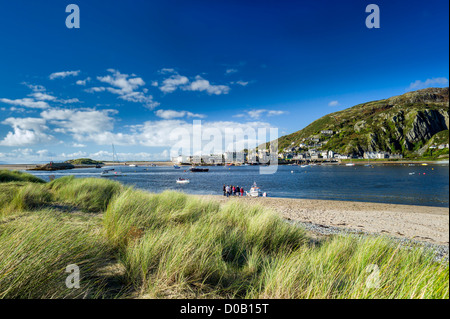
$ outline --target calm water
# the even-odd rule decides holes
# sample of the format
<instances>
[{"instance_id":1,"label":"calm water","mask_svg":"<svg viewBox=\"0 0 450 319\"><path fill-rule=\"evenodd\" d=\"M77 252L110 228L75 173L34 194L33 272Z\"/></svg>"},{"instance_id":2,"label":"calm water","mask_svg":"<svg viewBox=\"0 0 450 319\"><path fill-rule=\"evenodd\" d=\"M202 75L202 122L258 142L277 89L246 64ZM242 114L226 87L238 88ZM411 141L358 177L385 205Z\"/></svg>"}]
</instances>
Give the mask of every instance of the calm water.
<instances>
[{"instance_id":1,"label":"calm water","mask_svg":"<svg viewBox=\"0 0 450 319\"><path fill-rule=\"evenodd\" d=\"M380 165L371 167L359 166L350 167L344 166L311 166L304 168L297 166L279 166L277 173L270 175L259 175L259 167L254 166L238 167L210 167L210 171L206 173L190 173L187 166L177 170L171 167L120 167L125 176L109 177L123 183L154 192L160 192L167 189L177 190L193 194L209 194L222 195L223 184L240 185L247 191L255 181L270 197L280 197L318 199L360 201L449 207L449 165L407 166ZM100 176L102 169L73 169L73 170L50 172L31 172L37 176L49 181L49 175L55 175L56 178L67 175L73 175L77 177L92 177L105 178ZM179 177L190 179L190 184L178 184L174 181Z\"/></svg>"}]
</instances>

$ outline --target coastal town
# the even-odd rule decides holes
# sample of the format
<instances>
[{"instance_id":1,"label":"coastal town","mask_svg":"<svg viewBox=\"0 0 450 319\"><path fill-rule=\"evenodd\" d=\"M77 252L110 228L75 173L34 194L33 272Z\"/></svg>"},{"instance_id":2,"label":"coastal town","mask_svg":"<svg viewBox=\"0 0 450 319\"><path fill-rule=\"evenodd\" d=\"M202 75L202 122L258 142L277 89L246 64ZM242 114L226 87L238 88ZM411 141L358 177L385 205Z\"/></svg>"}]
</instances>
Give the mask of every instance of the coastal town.
<instances>
[{"instance_id":1,"label":"coastal town","mask_svg":"<svg viewBox=\"0 0 450 319\"><path fill-rule=\"evenodd\" d=\"M338 163L344 160L348 160L357 159L361 160L365 159L370 160L398 160L403 159L403 154L397 153L391 153L387 151L366 151L362 154L341 154L325 148L329 139L325 138L340 133L330 130L322 130L319 134L309 138L302 139L300 143L292 142L290 146L286 147L279 151L271 151L267 149L248 150L233 152L226 152L218 154L213 154L192 156L182 155L172 157L171 161L175 164L183 164L187 165L196 164L212 165L229 164L240 165L245 164L254 165L276 163L280 164L303 163L317 162L332 163ZM449 148L449 144L443 144L427 146L431 153L435 150L443 150Z\"/></svg>"}]
</instances>

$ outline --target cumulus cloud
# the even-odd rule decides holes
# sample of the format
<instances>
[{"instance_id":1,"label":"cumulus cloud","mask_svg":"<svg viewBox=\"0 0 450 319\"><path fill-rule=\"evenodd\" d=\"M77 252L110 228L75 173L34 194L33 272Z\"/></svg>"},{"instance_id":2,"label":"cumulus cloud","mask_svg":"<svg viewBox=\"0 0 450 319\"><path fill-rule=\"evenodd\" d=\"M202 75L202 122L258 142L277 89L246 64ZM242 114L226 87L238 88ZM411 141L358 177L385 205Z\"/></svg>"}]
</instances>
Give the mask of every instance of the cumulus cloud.
<instances>
[{"instance_id":1,"label":"cumulus cloud","mask_svg":"<svg viewBox=\"0 0 450 319\"><path fill-rule=\"evenodd\" d=\"M102 92L106 91L106 88L104 87L92 87L84 90L89 93L95 93Z\"/></svg>"},{"instance_id":2,"label":"cumulus cloud","mask_svg":"<svg viewBox=\"0 0 450 319\"><path fill-rule=\"evenodd\" d=\"M0 102L16 106L21 106L31 108L45 109L50 107L48 103L44 101L37 101L31 98L14 99L14 100L9 99L5 98L0 98Z\"/></svg>"},{"instance_id":3,"label":"cumulus cloud","mask_svg":"<svg viewBox=\"0 0 450 319\"><path fill-rule=\"evenodd\" d=\"M228 86L224 85L212 85L209 81L205 79L200 76L196 76L194 81L192 82L187 86L182 87L183 90L192 91L205 91L210 94L220 95L221 94L226 94L228 93L230 89Z\"/></svg>"},{"instance_id":4,"label":"cumulus cloud","mask_svg":"<svg viewBox=\"0 0 450 319\"><path fill-rule=\"evenodd\" d=\"M126 101L133 102L141 103L145 106L152 109L160 104L157 102L153 101L153 96L146 94L148 90L144 88L142 91L139 91L140 87L146 85L143 79L134 75L123 74L118 71L114 69L108 69L107 71L111 73L111 75L102 76L98 76L97 79L101 82L106 83L110 85L110 87L98 87L87 89L86 91L91 93L98 92L106 90L113 94L117 94L119 98Z\"/></svg>"},{"instance_id":5,"label":"cumulus cloud","mask_svg":"<svg viewBox=\"0 0 450 319\"><path fill-rule=\"evenodd\" d=\"M52 80L55 79L60 78L64 78L70 76L78 76L78 75L80 72L80 70L76 70L78 71L67 71L57 72L50 74L49 78Z\"/></svg>"},{"instance_id":6,"label":"cumulus cloud","mask_svg":"<svg viewBox=\"0 0 450 319\"><path fill-rule=\"evenodd\" d=\"M88 82L92 79L89 77L85 78L87 79L81 80L76 81L77 86L78 85L85 86L87 82Z\"/></svg>"},{"instance_id":7,"label":"cumulus cloud","mask_svg":"<svg viewBox=\"0 0 450 319\"><path fill-rule=\"evenodd\" d=\"M80 102L77 98L65 99L60 99L46 92L46 88L41 85L32 85L25 82L23 84L30 88L32 91L26 98L16 99L0 98L0 102L16 106L21 106L30 108L45 109L49 108L50 106L47 102L53 102L65 104L76 103Z\"/></svg>"},{"instance_id":8,"label":"cumulus cloud","mask_svg":"<svg viewBox=\"0 0 450 319\"><path fill-rule=\"evenodd\" d=\"M161 87L160 85L160 90L165 93L170 93L174 92L177 88L188 83L190 81L187 77L176 74L171 76L163 81Z\"/></svg>"},{"instance_id":9,"label":"cumulus cloud","mask_svg":"<svg viewBox=\"0 0 450 319\"><path fill-rule=\"evenodd\" d=\"M254 110L246 111L246 112L235 115L233 116L236 117L240 118L245 117L249 117L253 119L257 119L261 118L264 114L268 116L273 116L287 114L287 112L286 111L278 110L257 109L256 109Z\"/></svg>"},{"instance_id":10,"label":"cumulus cloud","mask_svg":"<svg viewBox=\"0 0 450 319\"><path fill-rule=\"evenodd\" d=\"M234 83L242 86L246 86L250 83L248 81L244 81L240 80L233 83L234 85Z\"/></svg>"},{"instance_id":11,"label":"cumulus cloud","mask_svg":"<svg viewBox=\"0 0 450 319\"><path fill-rule=\"evenodd\" d=\"M334 101L330 101L328 104L328 106L330 106L334 107L335 106L339 106L340 105L338 101L336 100L332 100Z\"/></svg>"},{"instance_id":12,"label":"cumulus cloud","mask_svg":"<svg viewBox=\"0 0 450 319\"><path fill-rule=\"evenodd\" d=\"M45 119L39 118L14 118L10 117L3 121L2 124L11 126L13 129L13 131L8 132L5 138L0 141L0 145L5 146L21 146L32 145L40 143L47 143L51 142L55 140L53 136L45 133L46 130L48 130Z\"/></svg>"},{"instance_id":13,"label":"cumulus cloud","mask_svg":"<svg viewBox=\"0 0 450 319\"><path fill-rule=\"evenodd\" d=\"M81 141L85 135L100 134L106 131L111 131L114 127L114 120L110 115L118 113L116 110L106 110L84 109L73 110L69 109L51 109L42 112L40 116L56 127L60 128L59 132L64 133L69 133L73 134L74 138Z\"/></svg>"},{"instance_id":14,"label":"cumulus cloud","mask_svg":"<svg viewBox=\"0 0 450 319\"><path fill-rule=\"evenodd\" d=\"M209 94L214 95L227 94L230 90L229 86L225 85L216 85L209 83L211 82L198 75L197 75L193 81L190 81L188 77L179 74L171 68L173 74L169 77L163 80L159 88L162 92L167 93L171 93L179 89L186 91L195 91L206 92Z\"/></svg>"},{"instance_id":15,"label":"cumulus cloud","mask_svg":"<svg viewBox=\"0 0 450 319\"><path fill-rule=\"evenodd\" d=\"M78 148L83 148L87 146L85 144L77 143L72 143L72 145L70 146Z\"/></svg>"},{"instance_id":16,"label":"cumulus cloud","mask_svg":"<svg viewBox=\"0 0 450 319\"><path fill-rule=\"evenodd\" d=\"M225 73L228 74L232 74L238 72L238 70L233 68L229 68L231 69L227 69Z\"/></svg>"},{"instance_id":17,"label":"cumulus cloud","mask_svg":"<svg viewBox=\"0 0 450 319\"><path fill-rule=\"evenodd\" d=\"M192 113L192 112L185 111L165 110L160 109L155 112L156 115L161 118L166 119L180 118L185 117L189 117L204 118L205 116L206 115Z\"/></svg>"},{"instance_id":18,"label":"cumulus cloud","mask_svg":"<svg viewBox=\"0 0 450 319\"><path fill-rule=\"evenodd\" d=\"M443 77L439 77L435 78L427 79L425 81L417 80L414 82L412 82L408 88L408 90L416 90L429 87L436 86L444 86L448 85L449 81L447 78Z\"/></svg>"}]
</instances>

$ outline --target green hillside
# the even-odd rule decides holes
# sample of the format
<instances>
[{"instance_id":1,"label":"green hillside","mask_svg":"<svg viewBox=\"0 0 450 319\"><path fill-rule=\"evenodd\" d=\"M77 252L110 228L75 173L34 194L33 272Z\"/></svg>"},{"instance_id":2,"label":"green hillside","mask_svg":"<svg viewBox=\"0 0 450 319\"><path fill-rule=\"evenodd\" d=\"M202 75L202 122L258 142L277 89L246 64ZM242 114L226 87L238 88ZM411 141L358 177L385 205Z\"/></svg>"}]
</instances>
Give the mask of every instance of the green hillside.
<instances>
[{"instance_id":1,"label":"green hillside","mask_svg":"<svg viewBox=\"0 0 450 319\"><path fill-rule=\"evenodd\" d=\"M301 143L313 146L318 150L331 150L335 153L361 155L366 151L376 152L383 151L394 154L402 154L407 157L412 157L420 155L426 151L422 148L433 138L436 143L448 143L449 117L448 113L449 105L449 88L428 88L381 100L360 104L344 110L327 115L315 121L303 129L278 139L279 152L286 149L298 148ZM333 131L333 134L324 134L320 132L328 130Z\"/></svg>"},{"instance_id":2,"label":"green hillside","mask_svg":"<svg viewBox=\"0 0 450 319\"><path fill-rule=\"evenodd\" d=\"M94 160L87 158L80 158L78 159L74 159L65 161L65 163L69 163L75 165L92 165L103 164L103 162Z\"/></svg>"}]
</instances>

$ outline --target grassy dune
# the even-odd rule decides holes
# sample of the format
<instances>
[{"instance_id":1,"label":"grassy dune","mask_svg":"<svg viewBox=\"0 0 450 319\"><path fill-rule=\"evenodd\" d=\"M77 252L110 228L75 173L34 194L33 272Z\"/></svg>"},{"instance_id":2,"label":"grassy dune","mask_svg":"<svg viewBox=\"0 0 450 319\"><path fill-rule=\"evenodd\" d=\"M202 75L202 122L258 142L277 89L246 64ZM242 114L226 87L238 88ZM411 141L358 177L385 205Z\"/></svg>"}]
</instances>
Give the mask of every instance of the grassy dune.
<instances>
[{"instance_id":1,"label":"grassy dune","mask_svg":"<svg viewBox=\"0 0 450 319\"><path fill-rule=\"evenodd\" d=\"M3 181L0 185L0 298L299 298L449 298L449 265L435 262L432 257L418 249L408 250L383 237L368 237L362 238L337 236L321 240L312 240L303 229L289 224L273 213L259 206L249 206L235 200L221 206L216 202L206 201L180 193L168 191L161 194L153 194L133 189L112 181L100 179L77 179L65 176L48 183L41 183L24 174L19 174L22 179L17 181L17 173L0 172ZM65 267L70 264L79 264L81 272L81 288L68 290L65 285Z\"/></svg>"}]
</instances>

